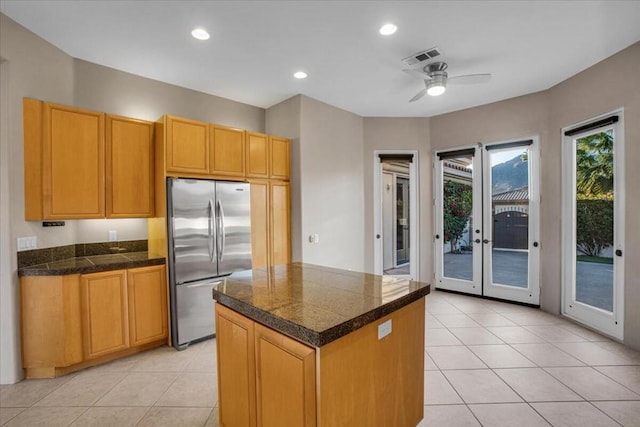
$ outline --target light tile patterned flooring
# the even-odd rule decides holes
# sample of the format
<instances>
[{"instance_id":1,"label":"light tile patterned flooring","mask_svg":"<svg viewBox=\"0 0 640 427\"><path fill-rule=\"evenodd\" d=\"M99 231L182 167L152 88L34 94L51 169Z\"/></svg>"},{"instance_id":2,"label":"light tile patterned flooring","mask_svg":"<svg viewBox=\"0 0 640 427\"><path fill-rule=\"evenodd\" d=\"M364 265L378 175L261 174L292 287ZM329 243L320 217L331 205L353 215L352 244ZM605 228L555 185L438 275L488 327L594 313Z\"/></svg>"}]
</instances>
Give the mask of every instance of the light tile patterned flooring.
<instances>
[{"instance_id":1,"label":"light tile patterned flooring","mask_svg":"<svg viewBox=\"0 0 640 427\"><path fill-rule=\"evenodd\" d=\"M640 354L597 334L558 317L531 308L435 291L427 297L426 331L424 419L418 426L454 427L463 426L566 426L588 427L611 426L640 427ZM10 426L217 426L217 404L215 339L192 346L181 352L165 347L52 380L27 380L14 385L0 385L0 424Z\"/></svg>"}]
</instances>

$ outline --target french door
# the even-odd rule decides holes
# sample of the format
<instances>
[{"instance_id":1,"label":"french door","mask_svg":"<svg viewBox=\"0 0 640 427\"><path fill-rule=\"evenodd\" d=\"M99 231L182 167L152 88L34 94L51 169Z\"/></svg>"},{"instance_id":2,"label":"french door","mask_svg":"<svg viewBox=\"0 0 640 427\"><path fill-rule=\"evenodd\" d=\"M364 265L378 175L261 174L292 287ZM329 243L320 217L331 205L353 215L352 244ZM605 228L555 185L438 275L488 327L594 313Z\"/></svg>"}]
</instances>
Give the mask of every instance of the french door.
<instances>
[{"instance_id":1,"label":"french door","mask_svg":"<svg viewBox=\"0 0 640 427\"><path fill-rule=\"evenodd\" d=\"M536 138L522 141L501 142L436 153L435 175L436 215L435 251L436 255L435 284L437 288L539 305L539 249L538 142Z\"/></svg>"},{"instance_id":2,"label":"french door","mask_svg":"<svg viewBox=\"0 0 640 427\"><path fill-rule=\"evenodd\" d=\"M624 241L624 220L623 139L622 112L618 112L571 127L564 132L563 147L563 314L619 339L623 339L624 297L623 259Z\"/></svg>"}]
</instances>

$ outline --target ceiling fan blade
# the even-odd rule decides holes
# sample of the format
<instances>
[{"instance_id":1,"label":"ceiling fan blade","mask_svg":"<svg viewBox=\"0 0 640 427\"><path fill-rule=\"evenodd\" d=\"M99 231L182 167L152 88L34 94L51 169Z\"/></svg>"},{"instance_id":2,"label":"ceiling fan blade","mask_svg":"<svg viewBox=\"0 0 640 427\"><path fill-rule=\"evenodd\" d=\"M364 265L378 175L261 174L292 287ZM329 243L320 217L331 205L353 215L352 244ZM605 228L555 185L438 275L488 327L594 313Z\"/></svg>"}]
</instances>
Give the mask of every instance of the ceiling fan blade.
<instances>
[{"instance_id":1,"label":"ceiling fan blade","mask_svg":"<svg viewBox=\"0 0 640 427\"><path fill-rule=\"evenodd\" d=\"M413 102L418 100L422 98L427 92L427 88L425 88L422 90L409 100L409 102Z\"/></svg>"},{"instance_id":2,"label":"ceiling fan blade","mask_svg":"<svg viewBox=\"0 0 640 427\"><path fill-rule=\"evenodd\" d=\"M409 69L403 69L402 71L414 77L424 80L430 80L433 78L424 72L419 70Z\"/></svg>"},{"instance_id":3,"label":"ceiling fan blade","mask_svg":"<svg viewBox=\"0 0 640 427\"><path fill-rule=\"evenodd\" d=\"M472 74L470 75L465 75L459 76L449 77L447 83L450 84L472 84L485 83L491 80L491 74Z\"/></svg>"}]
</instances>

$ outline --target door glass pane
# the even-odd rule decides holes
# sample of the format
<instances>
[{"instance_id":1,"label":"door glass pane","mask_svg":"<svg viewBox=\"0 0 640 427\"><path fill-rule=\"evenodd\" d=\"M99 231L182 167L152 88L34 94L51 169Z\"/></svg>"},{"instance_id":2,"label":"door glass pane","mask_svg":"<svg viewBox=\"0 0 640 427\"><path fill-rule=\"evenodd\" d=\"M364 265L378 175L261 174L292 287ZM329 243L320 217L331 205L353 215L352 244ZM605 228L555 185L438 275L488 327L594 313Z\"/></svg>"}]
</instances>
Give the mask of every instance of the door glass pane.
<instances>
[{"instance_id":1,"label":"door glass pane","mask_svg":"<svg viewBox=\"0 0 640 427\"><path fill-rule=\"evenodd\" d=\"M614 200L613 181L614 177L613 168L613 130L594 134L575 140L576 200L576 263L575 296L576 301L611 312L613 308L613 239L614 221L613 210Z\"/></svg>"},{"instance_id":2,"label":"door glass pane","mask_svg":"<svg viewBox=\"0 0 640 427\"><path fill-rule=\"evenodd\" d=\"M409 263L409 180L406 178L398 177L396 183L396 238L397 264L399 265Z\"/></svg>"},{"instance_id":3,"label":"door glass pane","mask_svg":"<svg viewBox=\"0 0 640 427\"><path fill-rule=\"evenodd\" d=\"M528 161L529 151L528 146L508 149L488 151L491 170L491 199L492 225L491 230L492 250L491 255L492 283L524 288L528 288L528 247L529 225L529 165Z\"/></svg>"},{"instance_id":4,"label":"door glass pane","mask_svg":"<svg viewBox=\"0 0 640 427\"><path fill-rule=\"evenodd\" d=\"M474 172L472 168L473 156L463 156L454 158L441 159L443 175L442 201L443 245L443 277L473 281L473 259L472 252L473 226L472 222L473 206L473 186Z\"/></svg>"}]
</instances>

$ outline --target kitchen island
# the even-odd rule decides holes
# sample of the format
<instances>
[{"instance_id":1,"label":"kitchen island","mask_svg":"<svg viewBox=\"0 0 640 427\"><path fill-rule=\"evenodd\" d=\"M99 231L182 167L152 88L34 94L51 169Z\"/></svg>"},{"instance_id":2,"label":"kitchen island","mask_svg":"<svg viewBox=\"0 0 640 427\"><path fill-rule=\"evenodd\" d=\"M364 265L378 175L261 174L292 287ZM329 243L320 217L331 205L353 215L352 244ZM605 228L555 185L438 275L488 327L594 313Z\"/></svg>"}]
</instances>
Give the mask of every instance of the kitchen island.
<instances>
[{"instance_id":1,"label":"kitchen island","mask_svg":"<svg viewBox=\"0 0 640 427\"><path fill-rule=\"evenodd\" d=\"M221 281L213 290L213 297L217 302L216 313L217 352L220 426L416 426L423 417L425 297L430 291L429 285L404 279L379 276L306 264L295 263L268 268L236 273Z\"/></svg>"}]
</instances>

